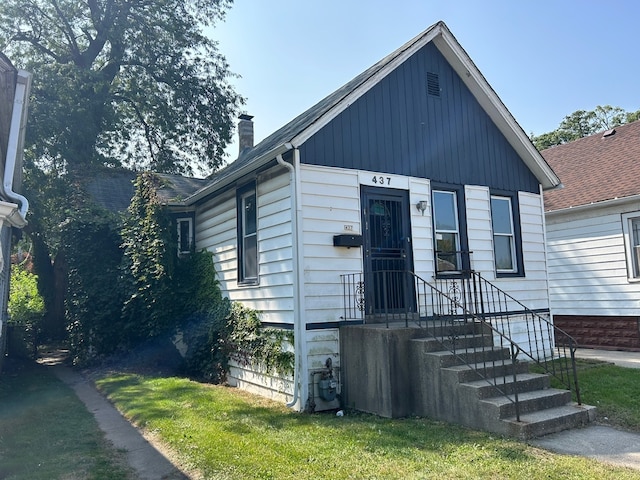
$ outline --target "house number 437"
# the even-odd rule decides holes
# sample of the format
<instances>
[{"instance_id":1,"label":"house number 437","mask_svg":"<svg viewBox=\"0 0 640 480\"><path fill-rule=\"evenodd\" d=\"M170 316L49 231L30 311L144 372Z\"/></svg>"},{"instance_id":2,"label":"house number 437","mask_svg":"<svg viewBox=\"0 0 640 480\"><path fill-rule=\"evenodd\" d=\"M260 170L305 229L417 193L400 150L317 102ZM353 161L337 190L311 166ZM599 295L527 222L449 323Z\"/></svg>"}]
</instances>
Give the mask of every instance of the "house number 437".
<instances>
[{"instance_id":1,"label":"house number 437","mask_svg":"<svg viewBox=\"0 0 640 480\"><path fill-rule=\"evenodd\" d=\"M391 177L377 176L373 176L372 179L372 183L382 185L390 185L391 181Z\"/></svg>"}]
</instances>

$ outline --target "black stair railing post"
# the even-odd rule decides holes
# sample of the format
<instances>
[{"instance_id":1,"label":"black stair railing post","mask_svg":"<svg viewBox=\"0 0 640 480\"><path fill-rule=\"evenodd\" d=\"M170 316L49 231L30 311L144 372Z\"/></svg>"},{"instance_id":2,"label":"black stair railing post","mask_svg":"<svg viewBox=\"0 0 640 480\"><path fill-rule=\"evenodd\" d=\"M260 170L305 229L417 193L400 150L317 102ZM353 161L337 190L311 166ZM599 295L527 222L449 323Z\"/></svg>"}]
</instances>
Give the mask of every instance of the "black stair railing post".
<instances>
[{"instance_id":1,"label":"black stair railing post","mask_svg":"<svg viewBox=\"0 0 640 480\"><path fill-rule=\"evenodd\" d=\"M518 391L517 376L517 359L518 351L517 347L515 343L511 342L511 351L512 367L514 387L515 410L516 412L516 420L520 423L520 411Z\"/></svg>"},{"instance_id":2,"label":"black stair railing post","mask_svg":"<svg viewBox=\"0 0 640 480\"><path fill-rule=\"evenodd\" d=\"M571 339L570 340L570 353L572 362L573 376L576 398L578 405L582 405L580 391L578 383L577 366L576 368L575 354L576 348Z\"/></svg>"}]
</instances>

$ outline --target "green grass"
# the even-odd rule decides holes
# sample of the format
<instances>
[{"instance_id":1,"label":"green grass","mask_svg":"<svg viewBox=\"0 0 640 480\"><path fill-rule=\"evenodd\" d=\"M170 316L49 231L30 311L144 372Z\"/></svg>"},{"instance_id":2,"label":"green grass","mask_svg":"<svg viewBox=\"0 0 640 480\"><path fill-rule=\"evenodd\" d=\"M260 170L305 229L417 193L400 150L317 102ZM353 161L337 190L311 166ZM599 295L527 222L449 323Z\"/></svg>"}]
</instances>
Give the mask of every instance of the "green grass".
<instances>
[{"instance_id":1,"label":"green grass","mask_svg":"<svg viewBox=\"0 0 640 480\"><path fill-rule=\"evenodd\" d=\"M7 480L27 479L32 480L44 480L63 479L76 480L91 479L98 480L135 478L123 461L125 454L116 451L107 443L94 418L70 389L56 378L48 368L32 363L17 363L13 361L7 363L0 377L0 478Z\"/></svg>"},{"instance_id":2,"label":"green grass","mask_svg":"<svg viewBox=\"0 0 640 480\"><path fill-rule=\"evenodd\" d=\"M587 404L598 407L598 418L601 422L640 432L640 369L619 367L609 364L587 363L582 361L578 363L578 375L582 401Z\"/></svg>"},{"instance_id":3,"label":"green grass","mask_svg":"<svg viewBox=\"0 0 640 480\"><path fill-rule=\"evenodd\" d=\"M201 472L204 478L235 479L313 479L320 478L343 479L479 479L628 479L640 477L637 471L609 466L589 459L559 455L531 447L523 443L422 418L386 419L371 415L349 412L343 417L327 414L308 415L291 412L282 405L230 388L206 385L179 378L158 378L129 374L112 374L97 380L97 384L122 411L139 426L153 433L174 451L183 466Z\"/></svg>"}]
</instances>

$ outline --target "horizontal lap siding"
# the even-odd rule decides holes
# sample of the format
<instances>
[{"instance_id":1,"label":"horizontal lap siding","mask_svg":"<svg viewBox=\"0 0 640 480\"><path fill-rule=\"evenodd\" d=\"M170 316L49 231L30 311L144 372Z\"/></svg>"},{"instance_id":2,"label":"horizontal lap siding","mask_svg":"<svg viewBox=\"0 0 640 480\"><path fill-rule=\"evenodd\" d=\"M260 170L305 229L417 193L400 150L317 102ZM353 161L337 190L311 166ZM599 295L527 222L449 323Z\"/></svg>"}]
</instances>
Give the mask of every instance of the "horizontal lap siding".
<instances>
[{"instance_id":1,"label":"horizontal lap siding","mask_svg":"<svg viewBox=\"0 0 640 480\"><path fill-rule=\"evenodd\" d=\"M525 273L525 277L496 277L494 259L490 201L490 190L483 186L465 186L465 196L467 212L467 231L469 243L469 249L472 253L472 268L480 273L485 278L508 293L528 308L533 309L549 309L547 287L546 263L542 214L542 200L540 195L519 192L519 204L523 254Z\"/></svg>"},{"instance_id":2,"label":"horizontal lap siding","mask_svg":"<svg viewBox=\"0 0 640 480\"><path fill-rule=\"evenodd\" d=\"M325 168L302 165L301 170L302 207L303 211L304 287L306 318L306 323L338 322L342 313L342 294L340 274L362 272L362 251L360 247L351 248L333 247L333 236L337 234L361 234L360 199L358 175L355 171ZM345 225L353 229L346 230Z\"/></svg>"},{"instance_id":3,"label":"horizontal lap siding","mask_svg":"<svg viewBox=\"0 0 640 480\"><path fill-rule=\"evenodd\" d=\"M600 214L596 213L570 216L562 215L549 216L547 222L550 298L554 315L606 316L637 316L640 308L640 284L628 281L624 243L620 211L608 210Z\"/></svg>"},{"instance_id":4,"label":"horizontal lap siding","mask_svg":"<svg viewBox=\"0 0 640 480\"><path fill-rule=\"evenodd\" d=\"M261 321L273 323L293 324L293 289L294 279L292 253L291 214L291 205L289 181L289 175L283 168L257 178L259 286L237 286L237 228L235 191L216 198L201 206L197 211L196 224L196 244L198 248L205 248L214 253L214 260L223 293L233 301L238 301L250 308L261 311Z\"/></svg>"}]
</instances>

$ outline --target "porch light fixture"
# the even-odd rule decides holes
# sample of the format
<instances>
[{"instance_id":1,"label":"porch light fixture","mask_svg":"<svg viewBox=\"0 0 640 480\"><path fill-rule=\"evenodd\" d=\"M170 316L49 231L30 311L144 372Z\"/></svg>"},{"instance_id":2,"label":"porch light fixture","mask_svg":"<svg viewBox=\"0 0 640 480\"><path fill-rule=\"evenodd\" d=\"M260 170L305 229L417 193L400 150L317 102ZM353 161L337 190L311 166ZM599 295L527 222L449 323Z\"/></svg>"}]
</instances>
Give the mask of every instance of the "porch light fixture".
<instances>
[{"instance_id":1,"label":"porch light fixture","mask_svg":"<svg viewBox=\"0 0 640 480\"><path fill-rule=\"evenodd\" d=\"M416 208L420 211L423 216L425 211L428 207L428 202L425 200L421 200L416 204Z\"/></svg>"}]
</instances>

